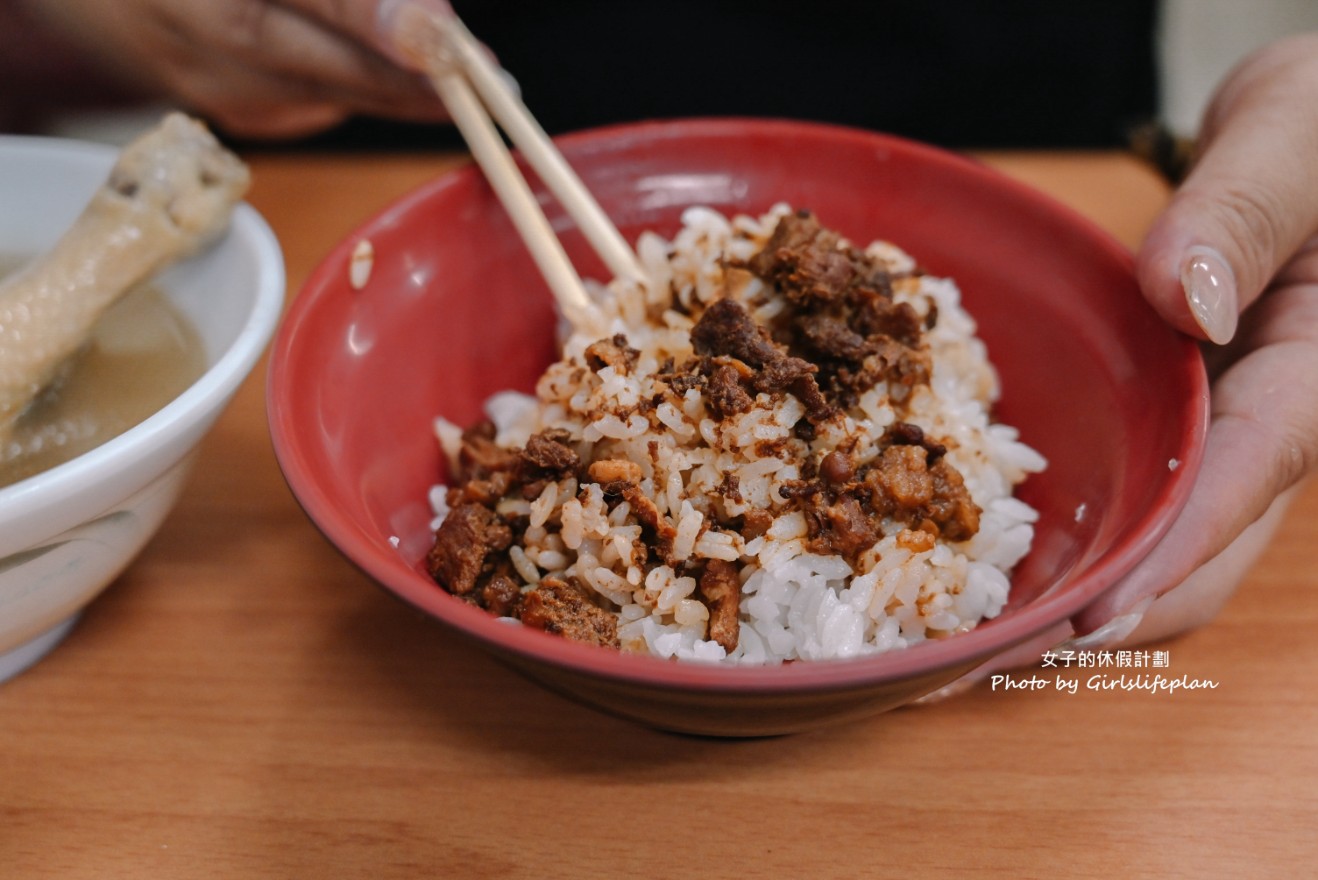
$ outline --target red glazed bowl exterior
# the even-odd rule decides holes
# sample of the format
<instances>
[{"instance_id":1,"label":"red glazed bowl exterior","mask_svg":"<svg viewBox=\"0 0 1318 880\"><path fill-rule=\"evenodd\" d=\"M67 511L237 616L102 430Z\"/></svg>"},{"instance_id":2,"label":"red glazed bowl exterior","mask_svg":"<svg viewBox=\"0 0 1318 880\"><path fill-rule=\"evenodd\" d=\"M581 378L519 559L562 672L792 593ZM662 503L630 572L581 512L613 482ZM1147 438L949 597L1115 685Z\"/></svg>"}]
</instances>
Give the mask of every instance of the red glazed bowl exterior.
<instances>
[{"instance_id":1,"label":"red glazed bowl exterior","mask_svg":"<svg viewBox=\"0 0 1318 880\"><path fill-rule=\"evenodd\" d=\"M973 667L1069 618L1111 587L1150 550L1182 508L1199 465L1207 422L1207 383L1196 345L1161 322L1138 293L1129 252L1089 222L1047 198L963 157L875 133L797 122L734 119L645 123L584 132L558 140L565 155L630 241L646 228L671 236L685 207L701 204L730 212L762 212L780 200L809 210L856 242L887 238L907 250L930 272L955 278L1003 381L998 416L1049 459L1048 470L1027 480L1019 494L1041 514L1032 551L1016 570L1008 609L972 632L873 657L750 668L726 668L614 653L500 622L445 593L423 572L422 561L430 543L427 489L448 477L431 426L436 414L465 425L479 418L485 397L505 388L528 390L555 354L553 301L503 210L477 170L467 167L430 182L369 221L327 255L291 307L273 347L268 398L272 438L287 482L311 519L349 559L388 590L557 692L658 728L711 735L774 735L876 713L927 695ZM582 273L602 278L603 268L551 198L540 199ZM363 238L374 247L374 268L362 290L350 284L350 255Z\"/></svg>"}]
</instances>

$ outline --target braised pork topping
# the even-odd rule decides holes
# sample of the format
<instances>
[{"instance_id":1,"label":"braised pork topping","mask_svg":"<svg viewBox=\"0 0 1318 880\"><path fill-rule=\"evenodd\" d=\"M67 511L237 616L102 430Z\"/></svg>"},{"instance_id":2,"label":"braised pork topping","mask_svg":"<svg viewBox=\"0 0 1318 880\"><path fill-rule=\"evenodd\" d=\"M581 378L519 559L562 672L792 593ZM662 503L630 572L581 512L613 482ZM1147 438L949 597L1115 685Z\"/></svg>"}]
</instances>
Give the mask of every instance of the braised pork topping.
<instances>
[{"instance_id":1,"label":"braised pork topping","mask_svg":"<svg viewBox=\"0 0 1318 880\"><path fill-rule=\"evenodd\" d=\"M754 298L748 305L731 298L716 299L700 312L690 333L693 355L683 363L666 360L654 375L668 391L637 404L655 429L663 429L652 413L666 401L680 407L692 389L698 389L710 418L727 425L756 406L762 396L794 395L805 409L791 440L756 452L784 456L789 443L813 442L826 422L851 407L870 389L886 382L886 398L899 412L914 390L930 381L931 359L924 335L936 322L936 309L921 317L911 305L894 300L894 276L881 264L803 212L783 217L762 251L734 269L751 273L784 297L786 305L764 324L756 323ZM708 610L708 637L730 651L737 645L740 588L737 564L722 559L674 558L675 514L665 515L643 488L643 463L608 457L585 465L570 434L558 429L533 434L522 449L496 446L494 426L487 421L463 433L453 488L448 491L449 513L437 532L427 563L431 575L450 592L496 613L574 640L618 646L616 619L595 593L571 581L549 576L521 587L506 551L527 529L527 517L498 514L501 498L537 499L546 486L571 478L600 485L610 510L623 503L641 532L637 555L647 569L666 564L698 583L696 595ZM878 455L854 462L851 449L838 448L800 462L801 478L784 482L770 510L755 508L716 524L748 541L766 532L778 514L793 508L805 516L808 550L855 560L888 532L898 531L900 544L910 549L932 547L934 538L962 542L978 532L980 512L942 445L915 424L899 420L885 430ZM585 348L585 366L597 373L609 367L624 377L636 370L639 354L620 333ZM743 501L738 475L726 474L711 505Z\"/></svg>"}]
</instances>

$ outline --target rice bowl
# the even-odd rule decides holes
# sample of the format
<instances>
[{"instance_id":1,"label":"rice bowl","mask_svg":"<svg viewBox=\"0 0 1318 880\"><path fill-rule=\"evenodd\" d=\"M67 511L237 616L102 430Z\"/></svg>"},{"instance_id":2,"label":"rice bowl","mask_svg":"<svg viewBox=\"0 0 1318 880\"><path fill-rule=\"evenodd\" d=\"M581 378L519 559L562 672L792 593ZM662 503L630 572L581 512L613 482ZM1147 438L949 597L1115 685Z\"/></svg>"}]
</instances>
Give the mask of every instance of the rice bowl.
<instances>
[{"instance_id":1,"label":"rice bowl","mask_svg":"<svg viewBox=\"0 0 1318 880\"><path fill-rule=\"evenodd\" d=\"M454 482L433 430L436 415L464 427L482 419L488 398L507 389L529 394L558 353L553 302L500 204L474 167L446 173L367 220L328 254L291 305L272 349L267 410L278 461L297 500L331 543L380 587L441 624L435 637L462 637L556 692L655 727L714 735L779 734L873 714L907 703L1022 642L1052 632L1110 588L1151 549L1183 506L1200 464L1207 421L1207 382L1198 348L1159 319L1140 296L1128 251L1088 221L1043 195L963 157L871 132L789 121L711 119L627 125L564 136L558 145L630 242L646 230L677 236L685 208L704 204L726 216L763 214L779 202L809 208L853 242L897 241L935 276L954 278L1002 383L994 414L1047 459L1047 468L1021 483L1015 497L1038 512L1030 552L1013 568L1010 592L1002 612L965 633L853 658L770 664L680 662L574 643L527 626L513 626L440 590L424 566L433 537L429 487ZM604 277L587 244L542 191L547 211L583 276ZM368 283L353 286L353 255L366 240L374 256Z\"/></svg>"}]
</instances>

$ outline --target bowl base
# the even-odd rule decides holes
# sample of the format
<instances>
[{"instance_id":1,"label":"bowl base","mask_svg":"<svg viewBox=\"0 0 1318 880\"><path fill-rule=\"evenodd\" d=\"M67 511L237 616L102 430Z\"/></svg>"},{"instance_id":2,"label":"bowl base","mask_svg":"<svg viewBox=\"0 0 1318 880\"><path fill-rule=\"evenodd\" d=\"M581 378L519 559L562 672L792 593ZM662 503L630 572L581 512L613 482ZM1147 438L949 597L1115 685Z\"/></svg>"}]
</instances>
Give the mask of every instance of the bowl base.
<instances>
[{"instance_id":1,"label":"bowl base","mask_svg":"<svg viewBox=\"0 0 1318 880\"><path fill-rule=\"evenodd\" d=\"M40 635L0 655L0 683L17 675L36 663L52 650L66 637L76 624L80 615L74 614Z\"/></svg>"}]
</instances>

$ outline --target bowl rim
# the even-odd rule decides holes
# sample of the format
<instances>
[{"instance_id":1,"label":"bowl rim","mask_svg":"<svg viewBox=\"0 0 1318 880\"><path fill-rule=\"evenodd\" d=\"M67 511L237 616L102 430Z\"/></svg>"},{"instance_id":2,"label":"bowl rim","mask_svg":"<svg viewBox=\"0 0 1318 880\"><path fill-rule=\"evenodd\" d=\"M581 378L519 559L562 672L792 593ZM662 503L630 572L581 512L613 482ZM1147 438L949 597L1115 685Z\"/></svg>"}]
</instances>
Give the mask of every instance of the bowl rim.
<instances>
[{"instance_id":1,"label":"bowl rim","mask_svg":"<svg viewBox=\"0 0 1318 880\"><path fill-rule=\"evenodd\" d=\"M1169 341L1181 347L1181 362L1191 393L1182 404L1191 430L1182 438L1181 457L1156 500L1119 541L1088 563L1064 593L1041 596L1027 606L949 639L923 642L907 648L853 658L803 661L771 666L727 666L608 651L500 621L426 582L397 555L374 543L335 508L304 457L295 426L280 403L290 392L290 366L307 319L327 293L355 243L450 188L481 175L471 164L445 172L389 204L350 231L309 275L288 311L273 343L267 379L267 414L277 461L296 500L329 542L376 585L490 649L596 679L642 685L653 690L759 695L848 690L930 675L940 669L966 669L1065 622L1113 586L1158 543L1184 507L1202 461L1208 422L1208 379L1195 341L1168 327ZM751 134L781 138L838 140L905 154L958 175L971 175L1056 217L1133 274L1133 254L1094 221L1056 199L970 157L898 136L828 123L753 117L703 117L615 124L562 135L553 139L570 159L605 147L683 138L730 138Z\"/></svg>"},{"instance_id":2,"label":"bowl rim","mask_svg":"<svg viewBox=\"0 0 1318 880\"><path fill-rule=\"evenodd\" d=\"M255 208L244 201L236 206L228 229L215 246L233 238L252 251L257 270L252 305L232 341L197 379L173 399L133 427L77 457L0 489L0 522L31 512L35 505L51 506L78 495L90 484L147 457L208 412L217 411L253 369L274 334L284 307L286 286L283 252L272 228ZM59 161L80 161L103 165L107 174L120 151L109 144L47 136L5 135L0 136L0 155L16 149L47 159L59 153Z\"/></svg>"}]
</instances>

